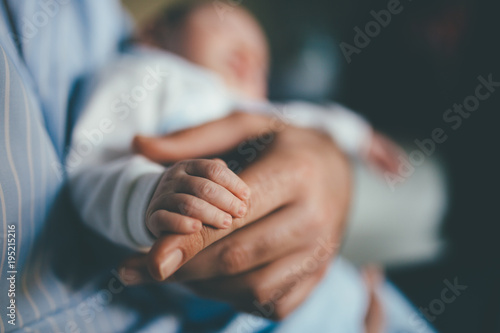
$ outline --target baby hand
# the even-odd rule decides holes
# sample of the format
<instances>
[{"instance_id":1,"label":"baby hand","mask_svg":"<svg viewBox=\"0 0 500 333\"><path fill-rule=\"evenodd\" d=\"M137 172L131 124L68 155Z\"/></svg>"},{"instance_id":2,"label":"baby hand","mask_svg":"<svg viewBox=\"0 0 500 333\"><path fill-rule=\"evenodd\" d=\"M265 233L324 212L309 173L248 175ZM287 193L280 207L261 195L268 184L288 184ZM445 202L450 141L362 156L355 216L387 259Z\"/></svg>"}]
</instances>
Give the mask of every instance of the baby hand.
<instances>
[{"instance_id":1,"label":"baby hand","mask_svg":"<svg viewBox=\"0 0 500 333\"><path fill-rule=\"evenodd\" d=\"M238 176L231 171L223 161L218 159L213 160L197 159L178 162L165 171L153 195L146 213L146 224L151 233L157 237L166 232L188 234L199 231L204 224L217 228L227 229L231 226L233 217L242 217L246 214L247 206L244 201L250 197L250 189Z\"/></svg>"}]
</instances>

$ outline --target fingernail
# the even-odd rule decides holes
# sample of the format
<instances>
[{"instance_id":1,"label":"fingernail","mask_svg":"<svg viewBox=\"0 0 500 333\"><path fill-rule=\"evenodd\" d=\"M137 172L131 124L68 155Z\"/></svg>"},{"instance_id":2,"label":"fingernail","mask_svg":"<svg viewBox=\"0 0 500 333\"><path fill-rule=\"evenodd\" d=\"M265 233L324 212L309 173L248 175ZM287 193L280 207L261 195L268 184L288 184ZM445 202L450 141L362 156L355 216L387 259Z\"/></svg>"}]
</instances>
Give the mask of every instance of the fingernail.
<instances>
[{"instance_id":1,"label":"fingernail","mask_svg":"<svg viewBox=\"0 0 500 333\"><path fill-rule=\"evenodd\" d=\"M247 200L248 199L250 198L250 190L246 189L248 190L244 190L242 194L243 199Z\"/></svg>"},{"instance_id":2,"label":"fingernail","mask_svg":"<svg viewBox=\"0 0 500 333\"><path fill-rule=\"evenodd\" d=\"M176 249L176 250L169 254L163 262L160 267L160 271L162 275L162 280L166 279L168 277L177 270L182 261L183 257L183 253L180 249Z\"/></svg>"},{"instance_id":3,"label":"fingernail","mask_svg":"<svg viewBox=\"0 0 500 333\"><path fill-rule=\"evenodd\" d=\"M238 212L238 215L241 217L245 215L247 210L247 205L244 203L242 203Z\"/></svg>"},{"instance_id":4,"label":"fingernail","mask_svg":"<svg viewBox=\"0 0 500 333\"><path fill-rule=\"evenodd\" d=\"M232 216L228 214L226 214L226 215L223 222L223 227L228 228L231 226L232 222Z\"/></svg>"},{"instance_id":5,"label":"fingernail","mask_svg":"<svg viewBox=\"0 0 500 333\"><path fill-rule=\"evenodd\" d=\"M141 278L141 273L137 270L130 268L126 268L124 267L119 270L119 276L121 280L121 282L125 285L134 285L138 284L142 281Z\"/></svg>"}]
</instances>

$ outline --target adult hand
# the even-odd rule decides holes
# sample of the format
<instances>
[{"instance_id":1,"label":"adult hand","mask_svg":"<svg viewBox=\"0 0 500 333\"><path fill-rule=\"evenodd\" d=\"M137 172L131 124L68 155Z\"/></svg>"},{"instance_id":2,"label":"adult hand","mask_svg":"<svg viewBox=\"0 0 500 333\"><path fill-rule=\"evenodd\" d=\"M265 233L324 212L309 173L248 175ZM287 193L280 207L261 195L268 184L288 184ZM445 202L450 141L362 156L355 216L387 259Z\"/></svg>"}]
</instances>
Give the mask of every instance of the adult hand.
<instances>
[{"instance_id":1,"label":"adult hand","mask_svg":"<svg viewBox=\"0 0 500 333\"><path fill-rule=\"evenodd\" d=\"M185 283L201 295L228 301L239 309L277 319L283 318L300 304L319 281L339 245L350 198L350 174L347 161L327 137L310 130L287 128L276 134L267 152L242 172L239 177L252 189L245 218L234 219L231 229L221 230L205 227L198 233L190 235L166 235L158 239L146 258L138 256L127 261L122 272L125 280L144 281L150 276L159 281L166 280L172 271L177 271L168 279ZM234 128L246 126L249 115L241 115L228 122ZM169 147L168 138L158 139L157 146ZM198 140L194 134L197 129L185 131L186 137ZM204 126L204 141L209 139L210 127ZM218 132L221 124L216 122L215 127ZM220 121L227 123L228 118Z\"/></svg>"}]
</instances>

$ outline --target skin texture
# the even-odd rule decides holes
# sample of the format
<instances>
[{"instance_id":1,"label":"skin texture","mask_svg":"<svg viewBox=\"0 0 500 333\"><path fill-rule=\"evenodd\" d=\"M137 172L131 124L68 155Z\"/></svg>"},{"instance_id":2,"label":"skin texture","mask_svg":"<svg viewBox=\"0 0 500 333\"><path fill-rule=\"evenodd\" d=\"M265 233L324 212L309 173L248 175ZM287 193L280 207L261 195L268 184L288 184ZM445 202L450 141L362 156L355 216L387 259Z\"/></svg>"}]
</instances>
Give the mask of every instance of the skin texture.
<instances>
[{"instance_id":1,"label":"skin texture","mask_svg":"<svg viewBox=\"0 0 500 333\"><path fill-rule=\"evenodd\" d=\"M229 302L240 310L262 315L272 319L282 319L301 304L321 278L338 249L343 234L345 218L350 200L351 178L348 162L328 137L314 131L287 127L276 134L266 153L247 167L239 176L250 187L251 195L247 202L248 209L245 217L233 219L233 223L229 229L215 229L204 225L199 232L188 235L167 234L160 237L146 256L139 255L127 260L120 271L125 283L132 284L155 281L172 281L183 282L199 294ZM220 120L241 128L251 121L252 114ZM210 124L215 130L207 138L213 138L215 144L220 138L218 122ZM169 136L156 139L164 144L169 147ZM196 128L183 132L190 139ZM259 304L273 311L259 312ZM210 134L211 128L204 125L205 134ZM182 135L174 139L182 142ZM310 261L315 263L306 265Z\"/></svg>"},{"instance_id":2,"label":"skin texture","mask_svg":"<svg viewBox=\"0 0 500 333\"><path fill-rule=\"evenodd\" d=\"M157 237L166 232L187 234L199 231L202 227L202 223L217 228L227 229L232 223L233 217L244 217L247 207L244 200L250 198L250 189L239 177L232 172L222 160L208 160L198 159L196 160L185 160L175 164L165 172L158 184L146 214L146 224L151 233Z\"/></svg>"}]
</instances>

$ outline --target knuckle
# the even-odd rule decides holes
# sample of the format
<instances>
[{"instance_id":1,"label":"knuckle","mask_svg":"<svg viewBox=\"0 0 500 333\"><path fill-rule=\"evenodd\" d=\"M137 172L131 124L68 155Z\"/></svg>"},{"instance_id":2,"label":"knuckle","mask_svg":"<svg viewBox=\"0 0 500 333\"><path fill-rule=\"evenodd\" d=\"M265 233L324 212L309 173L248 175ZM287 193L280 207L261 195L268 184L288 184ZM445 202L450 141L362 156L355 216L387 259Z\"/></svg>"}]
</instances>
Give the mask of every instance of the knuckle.
<instances>
[{"instance_id":1,"label":"knuckle","mask_svg":"<svg viewBox=\"0 0 500 333\"><path fill-rule=\"evenodd\" d=\"M220 269L223 274L228 275L234 275L243 272L246 268L248 264L248 253L246 249L242 245L238 244L232 244L224 249L221 254L220 261Z\"/></svg>"},{"instance_id":2,"label":"knuckle","mask_svg":"<svg viewBox=\"0 0 500 333\"><path fill-rule=\"evenodd\" d=\"M278 244L283 244L283 239L289 239L289 231L284 232L280 231L280 232L271 231L267 234L262 236L252 245L251 250L254 256L258 258L262 257L268 254L269 250L274 248Z\"/></svg>"},{"instance_id":3,"label":"knuckle","mask_svg":"<svg viewBox=\"0 0 500 333\"><path fill-rule=\"evenodd\" d=\"M200 245L199 249L201 249L205 248L211 244L216 240L218 239L217 232L218 230L213 228L209 226L204 225L200 231L201 232L197 233L198 237L198 245Z\"/></svg>"},{"instance_id":4,"label":"knuckle","mask_svg":"<svg viewBox=\"0 0 500 333\"><path fill-rule=\"evenodd\" d=\"M187 161L178 161L180 162L176 162L174 165L173 164L169 170L171 170L173 172L177 172L185 169L187 165Z\"/></svg>"},{"instance_id":5,"label":"knuckle","mask_svg":"<svg viewBox=\"0 0 500 333\"><path fill-rule=\"evenodd\" d=\"M240 193L243 191L243 187L240 182L240 179L237 177L232 177L232 174L231 176L229 175L233 173L232 172L229 168L227 171L227 179L226 181L228 185L227 186L228 188L233 189L238 192Z\"/></svg>"},{"instance_id":6,"label":"knuckle","mask_svg":"<svg viewBox=\"0 0 500 333\"><path fill-rule=\"evenodd\" d=\"M202 231L207 229L204 226L201 231L197 233L193 234L189 236L189 243L188 245L191 253L196 253L200 251L205 248L205 245L207 241L206 238L205 233Z\"/></svg>"},{"instance_id":7,"label":"knuckle","mask_svg":"<svg viewBox=\"0 0 500 333\"><path fill-rule=\"evenodd\" d=\"M224 178L225 177L225 173L227 168L218 163L214 162L211 163L207 165L207 174L208 178L215 180L220 180Z\"/></svg>"},{"instance_id":8,"label":"knuckle","mask_svg":"<svg viewBox=\"0 0 500 333\"><path fill-rule=\"evenodd\" d=\"M158 184L163 184L167 182L171 178L172 168L165 170L162 175Z\"/></svg>"},{"instance_id":9,"label":"knuckle","mask_svg":"<svg viewBox=\"0 0 500 333\"><path fill-rule=\"evenodd\" d=\"M233 196L234 197L230 199L229 208L231 212L238 213L240 209L241 203L241 201L237 199Z\"/></svg>"},{"instance_id":10,"label":"knuckle","mask_svg":"<svg viewBox=\"0 0 500 333\"><path fill-rule=\"evenodd\" d=\"M215 196L217 191L216 187L211 184L211 183L207 181L201 185L199 189L200 195L207 198L211 198Z\"/></svg>"},{"instance_id":11,"label":"knuckle","mask_svg":"<svg viewBox=\"0 0 500 333\"><path fill-rule=\"evenodd\" d=\"M179 204L179 206L181 214L188 215L186 216L191 216L195 215L199 208L197 202L193 199L195 198L186 198L183 202Z\"/></svg>"}]
</instances>

